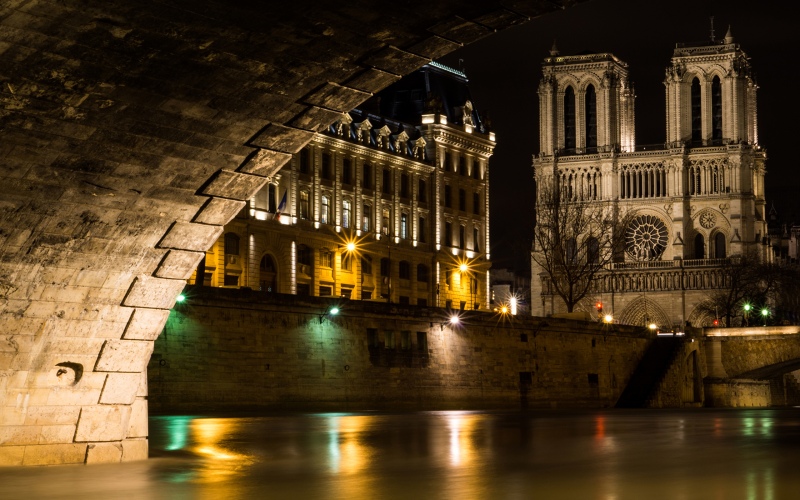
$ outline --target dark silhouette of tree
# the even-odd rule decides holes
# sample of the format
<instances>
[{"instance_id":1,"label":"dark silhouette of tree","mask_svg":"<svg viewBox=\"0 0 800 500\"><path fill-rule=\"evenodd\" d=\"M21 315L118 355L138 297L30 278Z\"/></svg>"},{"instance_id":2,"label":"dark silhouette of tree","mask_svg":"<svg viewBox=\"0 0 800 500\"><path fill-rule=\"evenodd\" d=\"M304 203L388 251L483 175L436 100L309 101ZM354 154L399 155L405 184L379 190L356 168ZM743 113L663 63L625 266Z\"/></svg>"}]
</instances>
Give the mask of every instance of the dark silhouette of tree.
<instances>
[{"instance_id":1,"label":"dark silhouette of tree","mask_svg":"<svg viewBox=\"0 0 800 500\"><path fill-rule=\"evenodd\" d=\"M545 182L537 185L536 224L534 231L532 259L540 266L544 292L557 295L564 301L568 312L573 312L574 306L592 291L594 282L605 266L621 256L624 230L627 224L627 217L610 204L595 200L591 201L572 200L553 183Z\"/></svg>"}]
</instances>

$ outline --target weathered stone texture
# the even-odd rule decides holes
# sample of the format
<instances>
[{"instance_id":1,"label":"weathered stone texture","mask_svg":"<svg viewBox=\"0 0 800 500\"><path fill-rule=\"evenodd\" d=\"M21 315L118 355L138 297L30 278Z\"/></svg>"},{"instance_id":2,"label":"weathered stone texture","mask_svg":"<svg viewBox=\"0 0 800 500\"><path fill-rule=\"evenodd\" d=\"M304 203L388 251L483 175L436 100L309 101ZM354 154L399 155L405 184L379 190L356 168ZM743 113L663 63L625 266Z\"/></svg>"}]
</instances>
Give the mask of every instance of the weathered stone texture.
<instances>
[{"instance_id":1,"label":"weathered stone texture","mask_svg":"<svg viewBox=\"0 0 800 500\"><path fill-rule=\"evenodd\" d=\"M135 309L126 328L122 338L128 340L155 340L160 333L169 315L169 310L165 309Z\"/></svg>"},{"instance_id":2,"label":"weathered stone texture","mask_svg":"<svg viewBox=\"0 0 800 500\"><path fill-rule=\"evenodd\" d=\"M150 355L153 349L153 343L148 341L128 340L120 340L118 341L106 341L97 360L97 364L94 368L96 371L121 372L137 373L143 371L146 366Z\"/></svg>"},{"instance_id":3,"label":"weathered stone texture","mask_svg":"<svg viewBox=\"0 0 800 500\"><path fill-rule=\"evenodd\" d=\"M84 406L81 411L75 436L75 442L115 441L119 441L123 439L128 428L131 411L131 406L105 405L100 406Z\"/></svg>"}]
</instances>

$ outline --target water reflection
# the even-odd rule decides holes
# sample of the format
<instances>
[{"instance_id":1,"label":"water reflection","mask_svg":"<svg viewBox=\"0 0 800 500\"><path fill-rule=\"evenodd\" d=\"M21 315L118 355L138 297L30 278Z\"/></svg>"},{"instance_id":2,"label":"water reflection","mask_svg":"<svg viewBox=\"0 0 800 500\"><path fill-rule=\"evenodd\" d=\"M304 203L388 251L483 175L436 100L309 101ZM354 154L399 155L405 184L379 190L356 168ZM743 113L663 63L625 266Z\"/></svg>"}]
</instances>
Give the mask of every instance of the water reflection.
<instances>
[{"instance_id":1,"label":"water reflection","mask_svg":"<svg viewBox=\"0 0 800 500\"><path fill-rule=\"evenodd\" d=\"M515 499L519 498L624 500L629 499L693 499L776 500L796 497L800 482L795 472L800 465L800 410L761 410L625 411L571 412L535 411L524 412L308 413L224 417L183 416L151 417L151 461L111 466L0 469L0 498L216 498L401 499Z\"/></svg>"}]
</instances>

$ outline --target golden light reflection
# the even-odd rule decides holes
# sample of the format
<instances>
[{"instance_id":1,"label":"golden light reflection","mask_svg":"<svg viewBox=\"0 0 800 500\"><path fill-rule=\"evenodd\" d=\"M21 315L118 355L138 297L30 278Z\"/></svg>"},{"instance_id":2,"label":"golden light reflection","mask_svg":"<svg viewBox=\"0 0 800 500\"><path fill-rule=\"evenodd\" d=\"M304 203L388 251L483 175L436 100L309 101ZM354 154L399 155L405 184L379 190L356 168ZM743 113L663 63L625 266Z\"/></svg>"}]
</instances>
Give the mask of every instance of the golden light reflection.
<instances>
[{"instance_id":1,"label":"golden light reflection","mask_svg":"<svg viewBox=\"0 0 800 500\"><path fill-rule=\"evenodd\" d=\"M240 423L238 419L222 418L202 418L191 421L190 430L194 445L189 450L207 459L203 467L199 468L196 480L200 482L211 483L229 480L242 474L241 468L253 464L253 457L239 453L222 444L230 437L239 432Z\"/></svg>"},{"instance_id":2,"label":"golden light reflection","mask_svg":"<svg viewBox=\"0 0 800 500\"><path fill-rule=\"evenodd\" d=\"M338 498L376 498L369 469L373 453L372 447L366 445L364 439L364 433L370 426L370 421L376 417L360 415L333 415L329 417L328 427L329 441L329 465L331 473L341 476L348 476L348 481L340 481L336 483L339 489L334 496Z\"/></svg>"},{"instance_id":3,"label":"golden light reflection","mask_svg":"<svg viewBox=\"0 0 800 500\"><path fill-rule=\"evenodd\" d=\"M475 460L477 453L475 441L475 433L479 423L483 416L462 412L448 412L449 446L449 455L451 467L468 467L472 465Z\"/></svg>"}]
</instances>

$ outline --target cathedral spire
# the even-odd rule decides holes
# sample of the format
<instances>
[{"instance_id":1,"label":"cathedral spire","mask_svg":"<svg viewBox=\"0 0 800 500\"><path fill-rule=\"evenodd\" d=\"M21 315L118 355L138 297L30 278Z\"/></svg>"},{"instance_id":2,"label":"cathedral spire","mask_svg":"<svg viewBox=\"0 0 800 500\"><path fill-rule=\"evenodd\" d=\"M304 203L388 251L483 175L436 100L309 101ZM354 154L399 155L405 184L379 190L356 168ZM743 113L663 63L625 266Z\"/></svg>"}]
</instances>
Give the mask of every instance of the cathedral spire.
<instances>
[{"instance_id":1,"label":"cathedral spire","mask_svg":"<svg viewBox=\"0 0 800 500\"><path fill-rule=\"evenodd\" d=\"M729 44L733 43L734 39L732 34L732 30L729 24L728 29L724 39L725 43L725 44Z\"/></svg>"}]
</instances>

